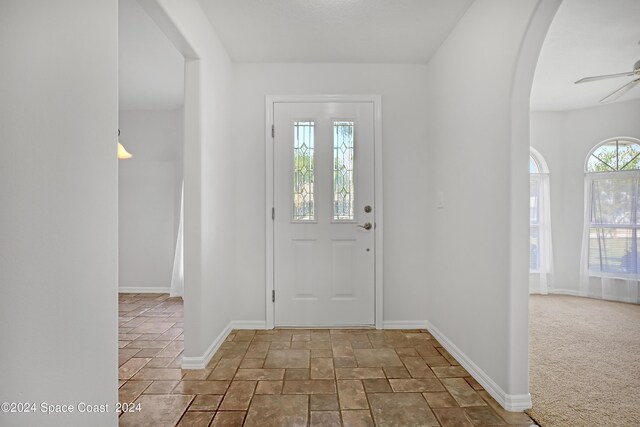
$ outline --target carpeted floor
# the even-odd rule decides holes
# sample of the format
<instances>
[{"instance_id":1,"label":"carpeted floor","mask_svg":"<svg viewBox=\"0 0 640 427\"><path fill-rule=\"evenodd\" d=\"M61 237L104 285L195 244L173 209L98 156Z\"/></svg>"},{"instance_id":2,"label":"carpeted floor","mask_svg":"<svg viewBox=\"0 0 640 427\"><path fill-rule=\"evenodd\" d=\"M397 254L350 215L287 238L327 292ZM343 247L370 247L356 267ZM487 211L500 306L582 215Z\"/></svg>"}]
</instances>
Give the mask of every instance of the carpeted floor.
<instances>
[{"instance_id":1,"label":"carpeted floor","mask_svg":"<svg viewBox=\"0 0 640 427\"><path fill-rule=\"evenodd\" d=\"M640 305L625 304L577 297L553 295L532 295L530 299L530 388L534 407L527 413L543 427L602 426L640 426Z\"/></svg>"}]
</instances>

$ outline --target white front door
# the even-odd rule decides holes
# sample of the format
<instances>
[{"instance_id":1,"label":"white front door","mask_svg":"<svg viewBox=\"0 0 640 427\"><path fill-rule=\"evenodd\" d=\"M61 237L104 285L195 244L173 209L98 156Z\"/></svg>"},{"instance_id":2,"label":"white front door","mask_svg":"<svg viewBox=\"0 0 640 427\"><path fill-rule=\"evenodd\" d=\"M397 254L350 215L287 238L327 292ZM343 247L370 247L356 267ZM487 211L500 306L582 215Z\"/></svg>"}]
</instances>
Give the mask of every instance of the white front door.
<instances>
[{"instance_id":1,"label":"white front door","mask_svg":"<svg viewBox=\"0 0 640 427\"><path fill-rule=\"evenodd\" d=\"M286 103L274 103L274 256L275 326L325 326L374 325L375 269L374 140L374 103L360 102L332 102Z\"/></svg>"}]
</instances>

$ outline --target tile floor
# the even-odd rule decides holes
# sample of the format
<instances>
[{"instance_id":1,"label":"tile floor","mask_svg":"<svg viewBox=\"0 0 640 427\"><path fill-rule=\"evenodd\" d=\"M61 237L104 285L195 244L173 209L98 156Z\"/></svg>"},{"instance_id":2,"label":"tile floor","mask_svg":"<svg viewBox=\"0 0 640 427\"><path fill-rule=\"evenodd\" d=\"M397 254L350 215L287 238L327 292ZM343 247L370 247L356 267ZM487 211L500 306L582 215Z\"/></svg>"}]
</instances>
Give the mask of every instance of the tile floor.
<instances>
[{"instance_id":1,"label":"tile floor","mask_svg":"<svg viewBox=\"0 0 640 427\"><path fill-rule=\"evenodd\" d=\"M119 305L119 401L139 403L142 411L123 414L120 419L121 426L270 426L479 426L492 425L530 426L534 424L526 414L505 412L427 331L421 330L320 330L292 329L233 331L204 370L180 370L183 347L182 300L163 294L120 294Z\"/></svg>"}]
</instances>

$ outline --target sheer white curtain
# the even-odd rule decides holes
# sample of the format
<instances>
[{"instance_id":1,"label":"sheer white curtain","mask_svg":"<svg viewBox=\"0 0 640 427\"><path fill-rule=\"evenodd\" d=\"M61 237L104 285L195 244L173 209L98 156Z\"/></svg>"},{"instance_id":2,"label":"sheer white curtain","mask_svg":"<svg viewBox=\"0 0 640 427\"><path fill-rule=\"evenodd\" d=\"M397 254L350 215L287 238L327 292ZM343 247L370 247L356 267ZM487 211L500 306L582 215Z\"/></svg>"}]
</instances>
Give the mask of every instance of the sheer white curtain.
<instances>
[{"instance_id":1,"label":"sheer white curtain","mask_svg":"<svg viewBox=\"0 0 640 427\"><path fill-rule=\"evenodd\" d=\"M183 182L181 190L180 217L175 251L173 269L170 291L170 297L183 297L184 291L184 271L183 248L184 244L183 237L183 227L184 205L184 184Z\"/></svg>"},{"instance_id":2,"label":"sheer white curtain","mask_svg":"<svg viewBox=\"0 0 640 427\"><path fill-rule=\"evenodd\" d=\"M638 230L640 215L640 171L617 171L608 173L587 173L585 177L585 202L580 284L580 295L596 298L639 303L638 286L640 275L639 243L640 234Z\"/></svg>"},{"instance_id":3,"label":"sheer white curtain","mask_svg":"<svg viewBox=\"0 0 640 427\"><path fill-rule=\"evenodd\" d=\"M553 281L553 258L551 229L550 196L549 173L531 173L530 178L530 198L531 202L530 221L530 238L531 242L530 269L533 273L538 273L539 277L538 288L533 290L537 293L547 294L550 287Z\"/></svg>"}]
</instances>

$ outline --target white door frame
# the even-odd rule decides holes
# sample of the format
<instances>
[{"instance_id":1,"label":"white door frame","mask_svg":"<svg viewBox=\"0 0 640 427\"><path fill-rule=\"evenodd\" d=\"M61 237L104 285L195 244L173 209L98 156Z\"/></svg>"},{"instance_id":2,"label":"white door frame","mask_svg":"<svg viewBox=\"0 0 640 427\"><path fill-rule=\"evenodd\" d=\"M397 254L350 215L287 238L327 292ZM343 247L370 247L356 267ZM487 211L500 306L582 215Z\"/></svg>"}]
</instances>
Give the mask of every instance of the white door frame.
<instances>
[{"instance_id":1,"label":"white door frame","mask_svg":"<svg viewBox=\"0 0 640 427\"><path fill-rule=\"evenodd\" d=\"M382 118L381 95L266 95L265 113L266 183L266 200L265 211L266 233L266 329L274 329L274 304L272 300L272 293L274 289L274 223L272 215L274 204L274 139L272 133L272 128L274 121L274 103L324 103L328 102L361 103L372 103L374 110L374 191L375 223L374 232L375 254L375 309L374 307L376 329L382 329L383 325L383 197L382 164Z\"/></svg>"}]
</instances>

